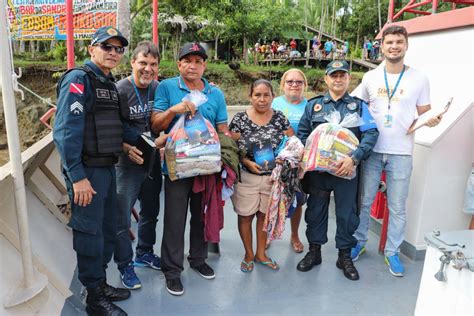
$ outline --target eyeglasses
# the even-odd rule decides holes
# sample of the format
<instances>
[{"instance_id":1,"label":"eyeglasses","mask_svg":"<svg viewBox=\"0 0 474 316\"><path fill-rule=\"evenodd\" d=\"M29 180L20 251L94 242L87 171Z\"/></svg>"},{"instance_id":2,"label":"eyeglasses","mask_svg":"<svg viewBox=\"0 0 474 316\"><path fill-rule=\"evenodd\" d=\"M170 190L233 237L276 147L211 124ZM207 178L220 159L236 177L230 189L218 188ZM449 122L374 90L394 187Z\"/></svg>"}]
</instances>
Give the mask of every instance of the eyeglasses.
<instances>
[{"instance_id":1,"label":"eyeglasses","mask_svg":"<svg viewBox=\"0 0 474 316\"><path fill-rule=\"evenodd\" d=\"M304 84L304 81L300 80L287 80L284 82L290 86L300 86Z\"/></svg>"},{"instance_id":2,"label":"eyeglasses","mask_svg":"<svg viewBox=\"0 0 474 316\"><path fill-rule=\"evenodd\" d=\"M103 50L106 52L111 52L113 48L117 54L123 54L125 50L125 48L121 46L116 46L111 44L101 43L96 45L97 46L98 46Z\"/></svg>"}]
</instances>

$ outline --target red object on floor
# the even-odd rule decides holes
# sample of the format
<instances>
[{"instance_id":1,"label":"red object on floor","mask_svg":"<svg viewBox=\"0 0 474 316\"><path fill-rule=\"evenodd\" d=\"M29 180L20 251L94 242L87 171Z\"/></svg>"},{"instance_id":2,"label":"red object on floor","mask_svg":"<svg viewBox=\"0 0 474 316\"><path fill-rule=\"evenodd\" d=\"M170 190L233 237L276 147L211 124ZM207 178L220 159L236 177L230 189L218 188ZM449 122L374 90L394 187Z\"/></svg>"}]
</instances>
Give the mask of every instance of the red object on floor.
<instances>
[{"instance_id":1,"label":"red object on floor","mask_svg":"<svg viewBox=\"0 0 474 316\"><path fill-rule=\"evenodd\" d=\"M138 213L135 208L132 208L132 214L136 222L140 221L139 220L139 216Z\"/></svg>"},{"instance_id":2,"label":"red object on floor","mask_svg":"<svg viewBox=\"0 0 474 316\"><path fill-rule=\"evenodd\" d=\"M376 219L382 219L382 226L380 234L379 249L378 247L379 253L383 254L384 252L387 236L387 232L389 220L389 213L387 201L386 190L387 190L386 183L386 174L383 170L381 177L380 186L373 204L371 210L371 216Z\"/></svg>"},{"instance_id":3,"label":"red object on floor","mask_svg":"<svg viewBox=\"0 0 474 316\"><path fill-rule=\"evenodd\" d=\"M139 217L138 212L134 209L136 208L132 208L132 215L136 221L137 222L139 221ZM129 230L129 235L131 240L134 241L136 238L131 228Z\"/></svg>"},{"instance_id":4,"label":"red object on floor","mask_svg":"<svg viewBox=\"0 0 474 316\"><path fill-rule=\"evenodd\" d=\"M371 208L371 216L374 218L379 219L383 219L384 217L384 210L386 206L386 196L385 192L386 184L385 186L386 180L386 175L384 170L382 174L380 182L384 184L379 186L379 190L377 193ZM380 190L382 186L383 190Z\"/></svg>"},{"instance_id":5,"label":"red object on floor","mask_svg":"<svg viewBox=\"0 0 474 316\"><path fill-rule=\"evenodd\" d=\"M379 245L379 249L378 249L380 254L384 254L385 245L386 245L387 236L387 232L389 220L389 211L387 203L386 195L385 191L384 193L381 193L385 196L384 201L385 201L383 209L384 209L383 216L382 229L381 229Z\"/></svg>"}]
</instances>

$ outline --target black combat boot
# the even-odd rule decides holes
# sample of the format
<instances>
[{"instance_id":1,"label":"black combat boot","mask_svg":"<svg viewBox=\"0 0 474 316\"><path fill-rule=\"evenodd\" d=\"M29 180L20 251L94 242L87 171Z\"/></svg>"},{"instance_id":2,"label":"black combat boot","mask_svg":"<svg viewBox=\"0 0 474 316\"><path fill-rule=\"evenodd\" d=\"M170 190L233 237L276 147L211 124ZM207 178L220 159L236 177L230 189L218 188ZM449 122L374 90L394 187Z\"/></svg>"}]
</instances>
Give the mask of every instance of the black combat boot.
<instances>
[{"instance_id":1,"label":"black combat boot","mask_svg":"<svg viewBox=\"0 0 474 316\"><path fill-rule=\"evenodd\" d=\"M95 288L88 288L87 290L86 307L86 311L88 315L93 316L127 316L127 313L117 306L110 301L105 295L102 286Z\"/></svg>"},{"instance_id":2,"label":"black combat boot","mask_svg":"<svg viewBox=\"0 0 474 316\"><path fill-rule=\"evenodd\" d=\"M309 271L313 268L313 266L321 264L322 261L321 256L321 245L317 244L310 244L309 247L309 251L302 260L298 263L297 268L297 270L304 272Z\"/></svg>"},{"instance_id":3,"label":"black combat boot","mask_svg":"<svg viewBox=\"0 0 474 316\"><path fill-rule=\"evenodd\" d=\"M336 266L340 269L342 269L345 277L351 280L357 280L359 279L359 275L357 269L354 267L353 262L350 255L351 255L351 249L349 248L347 249L339 249L338 259L336 263Z\"/></svg>"},{"instance_id":4,"label":"black combat boot","mask_svg":"<svg viewBox=\"0 0 474 316\"><path fill-rule=\"evenodd\" d=\"M125 300L129 298L131 294L129 289L117 288L108 285L105 281L101 286L105 296L112 302Z\"/></svg>"}]
</instances>

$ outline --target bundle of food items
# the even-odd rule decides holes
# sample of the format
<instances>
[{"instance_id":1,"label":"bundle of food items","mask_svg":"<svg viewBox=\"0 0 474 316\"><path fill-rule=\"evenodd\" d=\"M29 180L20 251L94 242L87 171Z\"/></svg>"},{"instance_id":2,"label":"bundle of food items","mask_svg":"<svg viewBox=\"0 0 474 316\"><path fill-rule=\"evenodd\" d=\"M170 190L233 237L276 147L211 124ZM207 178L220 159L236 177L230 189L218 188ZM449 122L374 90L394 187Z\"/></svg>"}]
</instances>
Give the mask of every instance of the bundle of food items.
<instances>
[{"instance_id":1,"label":"bundle of food items","mask_svg":"<svg viewBox=\"0 0 474 316\"><path fill-rule=\"evenodd\" d=\"M327 172L335 176L338 168L337 162L343 158L350 157L352 153L359 145L359 139L347 128L360 126L364 123L363 119L356 113L347 114L342 121L338 111L333 111L324 117L328 123L324 123L317 126L309 136L306 142L303 158L303 168L305 172L310 171L316 171ZM356 175L356 167L351 174L342 178L353 179Z\"/></svg>"},{"instance_id":2,"label":"bundle of food items","mask_svg":"<svg viewBox=\"0 0 474 316\"><path fill-rule=\"evenodd\" d=\"M171 180L187 178L202 175L206 175L216 173L221 171L221 150L218 135L212 124L199 113L199 106L207 101L207 97L200 91L194 90L183 98L183 101L187 100L195 104L197 110L194 116L189 113L181 115L170 131L167 142L165 146L165 155L169 176Z\"/></svg>"}]
</instances>

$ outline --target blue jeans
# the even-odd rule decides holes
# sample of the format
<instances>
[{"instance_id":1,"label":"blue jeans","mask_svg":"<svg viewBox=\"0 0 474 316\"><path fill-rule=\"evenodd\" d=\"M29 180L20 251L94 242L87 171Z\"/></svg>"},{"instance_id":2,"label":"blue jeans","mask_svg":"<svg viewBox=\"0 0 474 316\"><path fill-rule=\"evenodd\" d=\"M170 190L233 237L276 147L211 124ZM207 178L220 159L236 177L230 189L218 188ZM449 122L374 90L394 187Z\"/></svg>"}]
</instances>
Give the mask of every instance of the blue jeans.
<instances>
[{"instance_id":1,"label":"blue jeans","mask_svg":"<svg viewBox=\"0 0 474 316\"><path fill-rule=\"evenodd\" d=\"M132 262L133 254L132 243L128 232L131 225L131 211L137 199L140 200L140 208L138 228L138 239L136 251L138 255L148 252L153 252L153 247L156 241L156 227L160 206L159 196L162 184L161 168L159 166L159 159L156 163L150 178L145 169L127 166L116 166L118 211L117 218L117 235L114 258L119 270L124 268Z\"/></svg>"},{"instance_id":2,"label":"blue jeans","mask_svg":"<svg viewBox=\"0 0 474 316\"><path fill-rule=\"evenodd\" d=\"M367 160L362 163L361 175L362 179L360 222L359 226L354 235L360 245L365 245L368 239L368 232L370 216L370 210L379 186L382 170L386 171L387 200L389 212L389 221L387 233L387 240L385 248L385 256L391 256L399 252L399 248L404 239L406 224L406 201L408 196L410 180L412 169L412 155L401 155L372 153Z\"/></svg>"}]
</instances>

